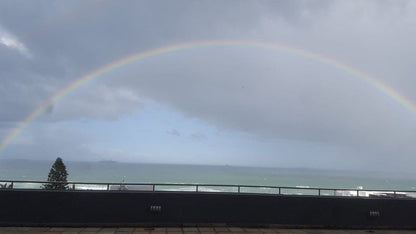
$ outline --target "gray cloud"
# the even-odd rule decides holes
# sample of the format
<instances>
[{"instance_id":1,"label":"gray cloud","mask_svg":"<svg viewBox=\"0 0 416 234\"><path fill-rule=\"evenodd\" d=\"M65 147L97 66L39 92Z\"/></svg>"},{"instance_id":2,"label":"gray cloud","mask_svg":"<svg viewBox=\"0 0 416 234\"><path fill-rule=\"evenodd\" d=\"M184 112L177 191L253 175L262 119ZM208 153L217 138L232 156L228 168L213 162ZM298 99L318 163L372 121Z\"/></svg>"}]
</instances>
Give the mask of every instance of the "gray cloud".
<instances>
[{"instance_id":1,"label":"gray cloud","mask_svg":"<svg viewBox=\"0 0 416 234\"><path fill-rule=\"evenodd\" d=\"M177 136L181 136L180 132L176 129L170 129L172 130L167 130L166 133L170 135Z\"/></svg>"},{"instance_id":2,"label":"gray cloud","mask_svg":"<svg viewBox=\"0 0 416 234\"><path fill-rule=\"evenodd\" d=\"M129 89L118 87L111 87L101 84L86 87L82 90L69 94L69 96L64 98L46 111L43 120L49 120L56 121L72 119L102 119L113 120L130 113L144 106L143 105L135 91Z\"/></svg>"},{"instance_id":3,"label":"gray cloud","mask_svg":"<svg viewBox=\"0 0 416 234\"><path fill-rule=\"evenodd\" d=\"M151 48L194 40L213 39L231 39L254 40L284 44L318 53L344 62L350 66L372 75L411 100L416 101L414 71L416 31L416 4L412 1L238 1L179 1L172 2L128 1L123 4L106 1L95 2L75 1L62 3L13 1L0 3L0 79L0 121L15 122L22 119L43 102L78 77L119 58ZM141 107L140 97L146 97L171 106L193 117L199 118L221 128L245 132L261 138L309 141L347 148L344 154L337 152L339 158L348 158L353 151L365 161L376 158L382 160L394 155L401 160L414 163L416 124L413 113L406 110L384 94L359 79L335 68L300 56L257 48L237 47L214 47L189 50L156 57L121 68L55 104L41 119L54 122L69 119L115 119L128 114ZM27 59L26 53L30 53L32 59Z\"/></svg>"},{"instance_id":4,"label":"gray cloud","mask_svg":"<svg viewBox=\"0 0 416 234\"><path fill-rule=\"evenodd\" d=\"M274 55L273 52L260 53L253 57L254 52L250 49L244 52L237 52L233 59L223 55L228 50L220 49L202 52L194 56L183 55L181 60L176 57L174 65L170 66L169 59L155 59L154 66L163 64L164 70L155 69L152 64L146 64L147 68L141 66L122 82L132 84L143 93L165 103L169 103L196 117L208 120L216 125L248 132L274 138L290 138L304 140L321 141L337 144L345 144L366 148L394 146L406 139L414 139L415 124L411 113L363 81L331 67L327 67L314 61L306 61L302 58ZM304 69L296 69L297 65Z\"/></svg>"},{"instance_id":5,"label":"gray cloud","mask_svg":"<svg viewBox=\"0 0 416 234\"><path fill-rule=\"evenodd\" d=\"M203 140L207 138L207 137L204 133L200 132L196 132L191 134L190 133L190 137L194 140Z\"/></svg>"},{"instance_id":6,"label":"gray cloud","mask_svg":"<svg viewBox=\"0 0 416 234\"><path fill-rule=\"evenodd\" d=\"M58 156L63 157L67 160L96 160L103 156L91 150L89 145L92 140L91 135L81 134L77 131L65 129L55 126L36 126L24 132L15 142L5 149L5 154L7 158L18 158L41 159L50 159L52 160Z\"/></svg>"}]
</instances>

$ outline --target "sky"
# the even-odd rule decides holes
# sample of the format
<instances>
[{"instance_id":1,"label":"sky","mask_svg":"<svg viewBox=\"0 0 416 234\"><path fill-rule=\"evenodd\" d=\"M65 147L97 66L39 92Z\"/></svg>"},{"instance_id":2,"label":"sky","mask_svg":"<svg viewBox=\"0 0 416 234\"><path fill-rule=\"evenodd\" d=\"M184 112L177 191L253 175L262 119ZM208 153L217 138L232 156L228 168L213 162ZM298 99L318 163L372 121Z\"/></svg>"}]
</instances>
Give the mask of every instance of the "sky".
<instances>
[{"instance_id":1,"label":"sky","mask_svg":"<svg viewBox=\"0 0 416 234\"><path fill-rule=\"evenodd\" d=\"M40 159L52 160L59 156L65 160L82 161L112 160L125 162L218 165L375 170L395 172L413 171L416 160L416 81L414 74L416 55L416 1L297 1L75 1L44 1L0 0L0 142L5 146L0 152L0 159ZM75 81L109 64L132 55L158 48L216 40L241 43L222 43L178 49L133 61L109 70L80 85L47 106L38 116L17 130L28 116ZM364 74L406 100L407 106L401 101L351 70Z\"/></svg>"}]
</instances>

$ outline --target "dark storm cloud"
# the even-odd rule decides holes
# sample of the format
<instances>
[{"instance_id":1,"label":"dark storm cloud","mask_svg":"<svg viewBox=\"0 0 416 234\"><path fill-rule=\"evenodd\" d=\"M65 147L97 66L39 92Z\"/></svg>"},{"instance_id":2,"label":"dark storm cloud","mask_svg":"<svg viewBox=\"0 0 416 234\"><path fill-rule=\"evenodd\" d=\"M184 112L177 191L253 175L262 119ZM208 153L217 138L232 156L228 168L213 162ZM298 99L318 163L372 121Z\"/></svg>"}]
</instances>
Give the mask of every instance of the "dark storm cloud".
<instances>
[{"instance_id":1,"label":"dark storm cloud","mask_svg":"<svg viewBox=\"0 0 416 234\"><path fill-rule=\"evenodd\" d=\"M1 108L9 110L7 114L0 114L1 118L20 120L43 101L78 77L107 63L119 58L145 49L178 42L210 38L222 38L248 36L255 36L255 31L262 23L263 15L280 15L284 13L283 18L290 21L297 18L297 8L307 4L301 3L273 3L270 8L266 2L262 3L242 1L237 4L230 2L200 2L194 1L174 2L130 1L120 5L110 1L91 2L83 1L72 1L64 4L50 1L31 2L21 1L8 2L4 1L0 10L0 29L7 30L7 34L12 36L34 57L30 61L9 48L0 47L8 52L0 54L2 70L2 87L6 89L5 96L24 96L37 97L26 99L26 104L16 99L16 104L20 108ZM20 87L16 88L10 83L18 83ZM4 102L3 106L11 105ZM293 12L293 16L286 12Z\"/></svg>"}]
</instances>

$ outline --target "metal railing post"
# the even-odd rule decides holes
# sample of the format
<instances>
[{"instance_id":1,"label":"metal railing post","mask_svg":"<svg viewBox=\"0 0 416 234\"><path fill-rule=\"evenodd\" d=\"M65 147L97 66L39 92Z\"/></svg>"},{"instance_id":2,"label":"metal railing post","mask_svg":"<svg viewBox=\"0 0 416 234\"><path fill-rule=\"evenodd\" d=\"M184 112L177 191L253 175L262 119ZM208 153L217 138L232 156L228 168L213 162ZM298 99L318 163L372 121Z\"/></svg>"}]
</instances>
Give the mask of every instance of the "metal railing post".
<instances>
[{"instance_id":1,"label":"metal railing post","mask_svg":"<svg viewBox=\"0 0 416 234\"><path fill-rule=\"evenodd\" d=\"M107 184L107 191L111 190L110 189L110 184Z\"/></svg>"},{"instance_id":2,"label":"metal railing post","mask_svg":"<svg viewBox=\"0 0 416 234\"><path fill-rule=\"evenodd\" d=\"M281 187L278 188L279 194L280 196L281 194Z\"/></svg>"},{"instance_id":3,"label":"metal railing post","mask_svg":"<svg viewBox=\"0 0 416 234\"><path fill-rule=\"evenodd\" d=\"M318 196L321 196L321 189L318 189Z\"/></svg>"},{"instance_id":4,"label":"metal railing post","mask_svg":"<svg viewBox=\"0 0 416 234\"><path fill-rule=\"evenodd\" d=\"M240 193L240 186L238 186L238 193Z\"/></svg>"},{"instance_id":5,"label":"metal railing post","mask_svg":"<svg viewBox=\"0 0 416 234\"><path fill-rule=\"evenodd\" d=\"M152 190L154 193L155 189L155 184L153 184L152 186Z\"/></svg>"},{"instance_id":6,"label":"metal railing post","mask_svg":"<svg viewBox=\"0 0 416 234\"><path fill-rule=\"evenodd\" d=\"M199 185L196 185L196 192L198 192Z\"/></svg>"},{"instance_id":7,"label":"metal railing post","mask_svg":"<svg viewBox=\"0 0 416 234\"><path fill-rule=\"evenodd\" d=\"M357 197L359 197L359 190L357 190Z\"/></svg>"},{"instance_id":8,"label":"metal railing post","mask_svg":"<svg viewBox=\"0 0 416 234\"><path fill-rule=\"evenodd\" d=\"M11 189L15 188L14 187L14 181L12 181L11 184Z\"/></svg>"}]
</instances>

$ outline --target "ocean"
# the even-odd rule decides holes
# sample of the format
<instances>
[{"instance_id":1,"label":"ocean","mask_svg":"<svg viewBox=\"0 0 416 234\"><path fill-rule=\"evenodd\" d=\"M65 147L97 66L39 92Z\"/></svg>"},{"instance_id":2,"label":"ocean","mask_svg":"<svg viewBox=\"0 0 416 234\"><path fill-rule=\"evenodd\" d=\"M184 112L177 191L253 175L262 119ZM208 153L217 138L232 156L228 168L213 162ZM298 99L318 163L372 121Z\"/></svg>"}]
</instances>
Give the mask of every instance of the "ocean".
<instances>
[{"instance_id":1,"label":"ocean","mask_svg":"<svg viewBox=\"0 0 416 234\"><path fill-rule=\"evenodd\" d=\"M143 183L201 183L205 184L242 185L283 186L295 187L348 188L355 189L359 187L367 190L376 189L409 190L416 190L416 178L412 175L399 175L391 173L387 173L363 171L331 170L296 168L263 168L253 167L221 166L183 165L126 163L109 161L97 162L79 162L65 161L69 175L67 181L86 182L113 182L118 183L123 181L127 183L132 182ZM19 160L1 159L0 164L0 180L28 180L45 181L53 161Z\"/></svg>"}]
</instances>

